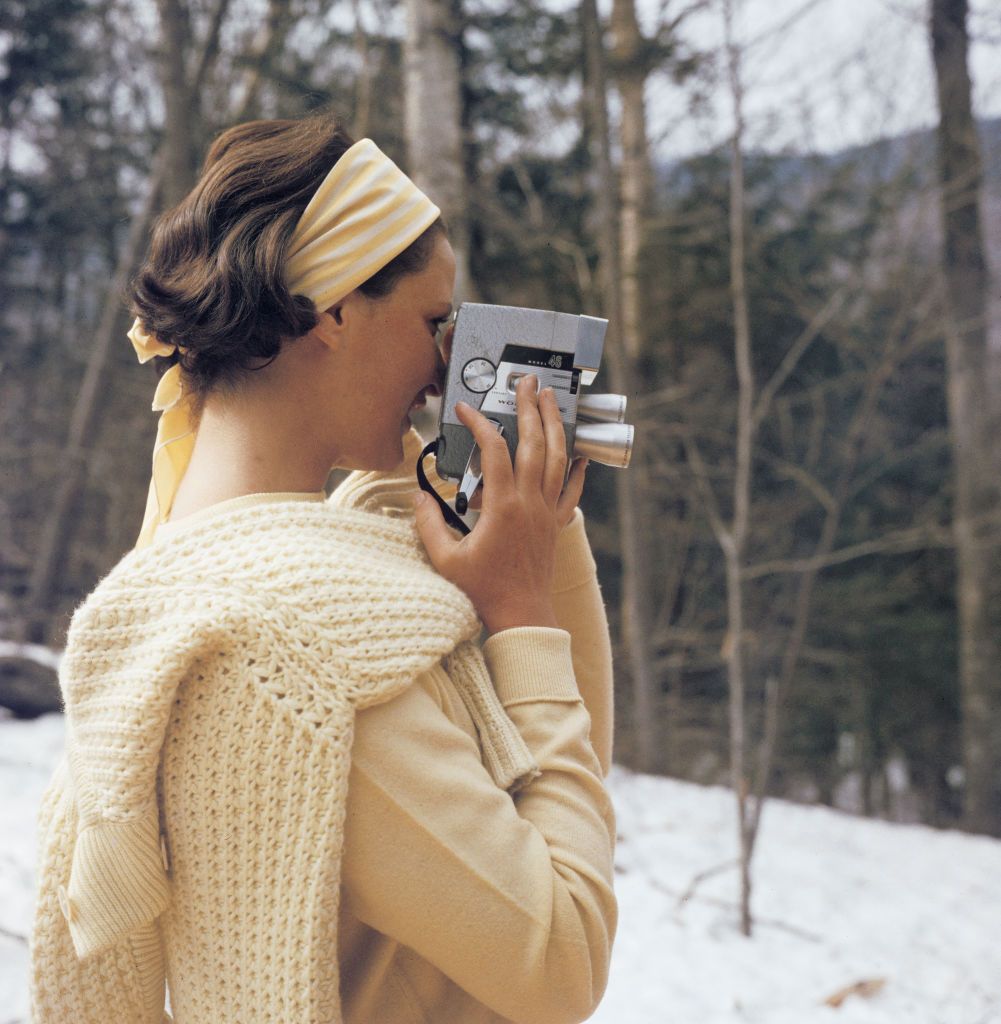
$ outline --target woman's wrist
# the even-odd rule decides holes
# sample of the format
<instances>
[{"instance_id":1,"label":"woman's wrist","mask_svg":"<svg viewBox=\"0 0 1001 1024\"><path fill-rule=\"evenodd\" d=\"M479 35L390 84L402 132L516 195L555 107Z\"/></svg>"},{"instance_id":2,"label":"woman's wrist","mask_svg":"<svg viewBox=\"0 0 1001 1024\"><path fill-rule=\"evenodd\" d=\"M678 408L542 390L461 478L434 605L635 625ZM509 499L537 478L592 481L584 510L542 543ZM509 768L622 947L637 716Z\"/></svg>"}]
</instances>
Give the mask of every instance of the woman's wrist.
<instances>
[{"instance_id":1,"label":"woman's wrist","mask_svg":"<svg viewBox=\"0 0 1001 1024\"><path fill-rule=\"evenodd\" d=\"M545 604L532 607L521 606L496 613L484 619L484 625L491 636L506 629L525 627L535 627L560 628L555 612L551 604Z\"/></svg>"}]
</instances>

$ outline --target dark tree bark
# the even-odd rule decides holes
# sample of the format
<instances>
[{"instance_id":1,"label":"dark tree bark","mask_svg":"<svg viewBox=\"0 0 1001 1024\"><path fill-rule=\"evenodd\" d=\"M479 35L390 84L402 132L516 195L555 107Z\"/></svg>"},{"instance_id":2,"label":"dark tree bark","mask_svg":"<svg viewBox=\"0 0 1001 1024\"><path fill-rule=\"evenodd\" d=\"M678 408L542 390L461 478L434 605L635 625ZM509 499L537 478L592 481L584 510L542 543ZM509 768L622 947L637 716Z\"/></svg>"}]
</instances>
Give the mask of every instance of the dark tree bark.
<instances>
[{"instance_id":1,"label":"dark tree bark","mask_svg":"<svg viewBox=\"0 0 1001 1024\"><path fill-rule=\"evenodd\" d=\"M190 39L190 20L188 11L179 0L158 0L161 25L161 75L165 107L164 137L166 164L162 186L164 206L168 208L177 204L189 191L196 177L195 142L191 112L192 95L186 70L186 60Z\"/></svg>"},{"instance_id":2,"label":"dark tree bark","mask_svg":"<svg viewBox=\"0 0 1001 1024\"><path fill-rule=\"evenodd\" d=\"M243 74L237 86L235 107L236 113L234 124L249 120L259 115L260 90L266 75L283 49L289 32L295 23L289 0L269 0L266 18L257 33L248 53Z\"/></svg>"},{"instance_id":3,"label":"dark tree bark","mask_svg":"<svg viewBox=\"0 0 1001 1024\"><path fill-rule=\"evenodd\" d=\"M193 184L193 167L179 162L173 147L180 136L188 135L185 152L192 153L191 138L197 128L189 106L218 53L218 35L229 0L218 0L208 34L193 58L192 82L176 81L175 68L185 69L180 62L168 69L165 85L168 118L162 143L154 159L146 201L132 223L102 305L102 315L93 336L84 376L75 402L57 489L48 512L29 583L28 615L14 639L46 643L46 628L51 612L53 584L73 526L71 513L83 488L97 422L100 392L113 339L120 338L128 325L120 300L128 279L137 264L159 202L167 206L183 197ZM186 14L175 0L163 0L165 48L169 54L186 36ZM179 87L184 94L181 100L169 98ZM175 192L171 200L168 182Z\"/></svg>"},{"instance_id":4,"label":"dark tree bark","mask_svg":"<svg viewBox=\"0 0 1001 1024\"><path fill-rule=\"evenodd\" d=\"M997 395L990 382L989 319L990 274L986 259L980 215L982 164L972 108L968 63L967 0L931 0L931 40L939 104L938 157L941 197L949 414L956 484L953 523L957 559L960 679L964 770L964 824L970 829L1001 837L1001 459L998 439L1001 426Z\"/></svg>"},{"instance_id":5,"label":"dark tree bark","mask_svg":"<svg viewBox=\"0 0 1001 1024\"><path fill-rule=\"evenodd\" d=\"M123 317L119 299L140 256L161 187L166 158L162 148L153 167L149 189L144 206L131 223L128 236L102 306L102 317L95 330L83 379L75 402L66 446L62 454L62 466L57 490L48 513L30 578L28 605L32 619L27 623L26 638L33 642L46 643L45 626L49 618L53 586L72 525L71 511L78 503L85 481L87 461L90 455L96 428L101 386L113 340L120 337Z\"/></svg>"}]
</instances>

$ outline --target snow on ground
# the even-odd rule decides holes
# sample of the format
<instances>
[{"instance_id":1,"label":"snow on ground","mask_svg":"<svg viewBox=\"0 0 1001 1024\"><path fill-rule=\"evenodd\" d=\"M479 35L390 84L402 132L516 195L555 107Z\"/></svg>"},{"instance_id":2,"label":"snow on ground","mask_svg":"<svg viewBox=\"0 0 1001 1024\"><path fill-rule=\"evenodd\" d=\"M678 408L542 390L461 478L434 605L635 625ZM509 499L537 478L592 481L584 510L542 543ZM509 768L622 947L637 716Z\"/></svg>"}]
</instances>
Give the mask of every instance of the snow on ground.
<instances>
[{"instance_id":1,"label":"snow on ground","mask_svg":"<svg viewBox=\"0 0 1001 1024\"><path fill-rule=\"evenodd\" d=\"M616 887L620 905L620 923L606 999L591 1021L603 1024L732 1024L999 1024L1001 1016L1001 841L957 833L863 819L825 808L772 801L765 808L754 866L753 910L758 922L751 941L739 935L737 910L738 882L735 867L706 878L682 904L694 876L735 858L735 805L729 790L628 773L616 767L610 781L619 820ZM849 996L838 1010L824 1005L824 999L856 982L883 978L886 984L871 998Z\"/></svg>"},{"instance_id":2,"label":"snow on ground","mask_svg":"<svg viewBox=\"0 0 1001 1024\"><path fill-rule=\"evenodd\" d=\"M29 932L33 898L36 812L42 793L63 750L63 720L61 715L51 714L30 722L21 722L8 718L0 718L0 1024L18 1024L28 1021L27 977L27 948L24 939Z\"/></svg>"},{"instance_id":3,"label":"snow on ground","mask_svg":"<svg viewBox=\"0 0 1001 1024\"><path fill-rule=\"evenodd\" d=\"M737 929L734 806L729 791L634 774L616 766L610 780L618 818L617 884L620 918L608 991L591 1024L1001 1024L1001 841L915 826L869 821L826 809L773 801L766 809L754 867L756 930L749 941ZM0 1024L27 1022L27 947L17 936L27 935L31 914L36 807L63 745L62 717L52 714L30 723L0 718ZM823 1005L826 998L860 981L885 981L873 996L849 995L838 1009Z\"/></svg>"}]
</instances>

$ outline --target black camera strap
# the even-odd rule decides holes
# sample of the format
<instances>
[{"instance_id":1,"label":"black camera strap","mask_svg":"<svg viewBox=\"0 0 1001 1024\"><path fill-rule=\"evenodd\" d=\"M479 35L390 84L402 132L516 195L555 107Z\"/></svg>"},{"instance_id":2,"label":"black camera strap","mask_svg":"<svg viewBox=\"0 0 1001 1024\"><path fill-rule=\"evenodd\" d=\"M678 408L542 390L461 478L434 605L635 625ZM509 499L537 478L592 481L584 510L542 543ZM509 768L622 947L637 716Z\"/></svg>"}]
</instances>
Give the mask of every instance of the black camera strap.
<instances>
[{"instance_id":1,"label":"black camera strap","mask_svg":"<svg viewBox=\"0 0 1001 1024\"><path fill-rule=\"evenodd\" d=\"M437 492L432 485L426 475L423 464L427 455L437 451L438 438L428 443L419 456L416 467L417 477L421 489L432 496L437 502L442 511L446 521L449 525L461 531L464 535L468 535L471 531L458 515Z\"/></svg>"}]
</instances>

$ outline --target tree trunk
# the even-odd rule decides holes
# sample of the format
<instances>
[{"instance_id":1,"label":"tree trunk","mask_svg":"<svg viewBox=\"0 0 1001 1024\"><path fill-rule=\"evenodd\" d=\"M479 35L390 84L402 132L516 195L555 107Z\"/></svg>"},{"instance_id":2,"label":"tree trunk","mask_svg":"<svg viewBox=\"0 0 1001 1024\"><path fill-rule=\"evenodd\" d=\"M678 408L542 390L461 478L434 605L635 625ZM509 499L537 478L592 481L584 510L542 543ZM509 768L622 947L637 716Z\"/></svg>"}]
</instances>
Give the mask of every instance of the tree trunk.
<instances>
[{"instance_id":1,"label":"tree trunk","mask_svg":"<svg viewBox=\"0 0 1001 1024\"><path fill-rule=\"evenodd\" d=\"M166 163L162 185L163 205L168 208L177 204L189 191L196 177L196 167L190 93L187 79L185 56L189 48L190 38L189 14L178 0L158 0L161 25L161 75L165 107L164 140Z\"/></svg>"},{"instance_id":2,"label":"tree trunk","mask_svg":"<svg viewBox=\"0 0 1001 1024\"><path fill-rule=\"evenodd\" d=\"M362 139L368 135L371 106L373 77L371 56L368 43L368 37L363 22L361 0L352 0L352 12L354 20L354 49L359 62L359 69L355 89L355 97L352 124L352 132L355 139Z\"/></svg>"},{"instance_id":3,"label":"tree trunk","mask_svg":"<svg viewBox=\"0 0 1001 1024\"><path fill-rule=\"evenodd\" d=\"M725 0L726 42L728 67L734 114L734 129L731 150L729 221L730 227L730 283L734 320L735 354L738 388L736 467L733 498L733 524L724 551L726 567L728 622L726 659L729 679L731 778L738 808L741 888L740 908L742 933L750 937L752 925L750 907L751 888L750 869L751 849L748 816L748 785L745 744L744 609L742 572L750 514L753 434L754 382L751 359L751 338L745 274L745 206L743 156L743 96L739 64L739 52L732 38L732 3Z\"/></svg>"},{"instance_id":4,"label":"tree trunk","mask_svg":"<svg viewBox=\"0 0 1001 1024\"><path fill-rule=\"evenodd\" d=\"M953 524L957 556L959 636L959 670L962 716L962 741L965 779L963 818L966 828L1001 837L1001 458L997 441L1001 423L997 394L990 385L992 367L989 349L989 275L980 220L981 160L971 101L966 0L933 0L931 7L931 40L939 104L938 153L943 231L943 269L947 312L946 339L949 415L956 485Z\"/></svg>"},{"instance_id":5,"label":"tree trunk","mask_svg":"<svg viewBox=\"0 0 1001 1024\"><path fill-rule=\"evenodd\" d=\"M642 340L642 311L639 272L644 226L649 203L651 174L645 115L644 89L648 71L642 54L643 42L636 15L634 0L613 0L611 23L616 81L621 101L620 143L621 149L620 192L620 224L622 311L621 336L625 353L635 367L640 356Z\"/></svg>"},{"instance_id":6,"label":"tree trunk","mask_svg":"<svg viewBox=\"0 0 1001 1024\"><path fill-rule=\"evenodd\" d=\"M461 0L406 0L405 75L405 127L410 177L438 205L449 228L450 241L456 256L456 295L460 300L476 298L469 266L469 245L468 192L465 169L462 97L462 51L463 15Z\"/></svg>"},{"instance_id":7,"label":"tree trunk","mask_svg":"<svg viewBox=\"0 0 1001 1024\"><path fill-rule=\"evenodd\" d=\"M52 586L72 525L70 514L85 483L85 472L95 429L99 393L112 340L118 336L123 311L120 298L140 257L149 226L159 205L168 205L167 182L175 189L174 203L190 190L193 176L180 196L175 193L182 183L179 174L193 175L193 165L180 165L173 147L179 136L194 137L189 100L178 103L176 95L167 102L168 122L152 168L145 204L130 225L128 236L102 303L102 315L94 333L94 339L72 416L57 490L47 516L29 584L28 615L19 638L43 643L52 601ZM184 97L189 97L205 78L218 51L218 36L228 0L219 0L208 33L193 62L194 76L190 87L182 82ZM164 48L168 54L186 35L186 14L173 0L163 0L165 38L170 37ZM164 85L168 95L179 88L175 72L179 64L166 69L170 82ZM189 140L185 152L194 153Z\"/></svg>"},{"instance_id":8,"label":"tree trunk","mask_svg":"<svg viewBox=\"0 0 1001 1024\"><path fill-rule=\"evenodd\" d=\"M596 205L599 212L599 250L604 312L609 321L604 352L613 392L634 396L634 373L627 353L622 350L622 324L621 273L618 247L619 215L615 198L618 193L611 157L606 94L606 63L600 22L595 0L582 0L580 9L584 48L586 96L594 142L593 151L597 169ZM632 677L634 758L637 769L647 771L653 768L656 739L656 681L650 655L650 631L651 587L647 568L650 563L642 535L640 467L634 459L630 468L616 473L615 478L623 573L622 596L622 618Z\"/></svg>"},{"instance_id":9,"label":"tree trunk","mask_svg":"<svg viewBox=\"0 0 1001 1024\"><path fill-rule=\"evenodd\" d=\"M237 100L234 105L237 112L235 123L240 123L258 116L260 89L265 74L283 48L288 33L294 22L290 8L290 0L269 0L267 13L265 21L256 34L249 53L246 67L236 89Z\"/></svg>"},{"instance_id":10,"label":"tree trunk","mask_svg":"<svg viewBox=\"0 0 1001 1024\"><path fill-rule=\"evenodd\" d=\"M50 506L30 578L27 605L31 617L23 638L33 642L46 643L45 624L49 615L52 587L71 525L70 510L78 504L78 499L85 482L85 472L95 426L100 386L113 339L117 338L122 314L120 297L137 262L155 209L166 164L166 155L162 147L153 167L149 189L143 208L131 223L128 237L102 304L102 316L96 328L83 379L74 407L66 446L62 454L62 464L57 491Z\"/></svg>"}]
</instances>

